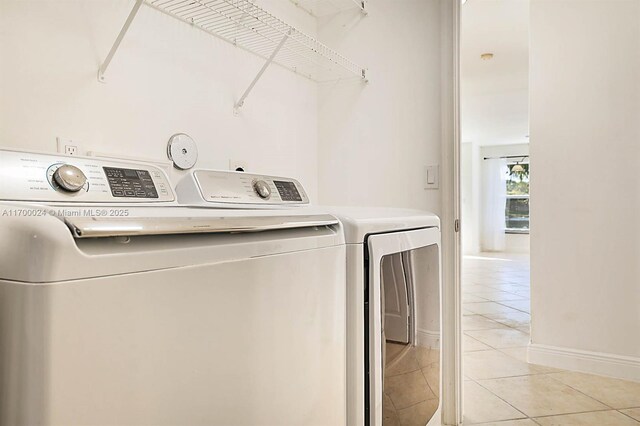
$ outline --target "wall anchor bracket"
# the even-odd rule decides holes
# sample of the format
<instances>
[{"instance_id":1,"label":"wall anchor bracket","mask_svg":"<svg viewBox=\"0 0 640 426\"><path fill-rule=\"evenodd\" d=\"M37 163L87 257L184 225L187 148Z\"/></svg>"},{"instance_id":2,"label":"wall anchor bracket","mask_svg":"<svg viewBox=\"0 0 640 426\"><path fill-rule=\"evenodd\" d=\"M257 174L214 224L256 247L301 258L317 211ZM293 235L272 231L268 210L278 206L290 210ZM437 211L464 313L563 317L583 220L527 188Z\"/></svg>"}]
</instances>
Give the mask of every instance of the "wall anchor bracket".
<instances>
[{"instance_id":1,"label":"wall anchor bracket","mask_svg":"<svg viewBox=\"0 0 640 426\"><path fill-rule=\"evenodd\" d=\"M253 80L238 101L234 104L234 114L238 114L240 109L244 104L247 97L257 82L261 77L269 66L274 60L276 56L283 46L291 34L291 30L289 30L283 37L279 43L275 48Z\"/></svg>"},{"instance_id":2,"label":"wall anchor bracket","mask_svg":"<svg viewBox=\"0 0 640 426\"><path fill-rule=\"evenodd\" d=\"M111 61L115 55L121 43L131 24L142 4L144 0L136 0L136 1L131 11L117 37L107 56L104 61L101 65L98 71L98 81L105 83L105 73Z\"/></svg>"}]
</instances>

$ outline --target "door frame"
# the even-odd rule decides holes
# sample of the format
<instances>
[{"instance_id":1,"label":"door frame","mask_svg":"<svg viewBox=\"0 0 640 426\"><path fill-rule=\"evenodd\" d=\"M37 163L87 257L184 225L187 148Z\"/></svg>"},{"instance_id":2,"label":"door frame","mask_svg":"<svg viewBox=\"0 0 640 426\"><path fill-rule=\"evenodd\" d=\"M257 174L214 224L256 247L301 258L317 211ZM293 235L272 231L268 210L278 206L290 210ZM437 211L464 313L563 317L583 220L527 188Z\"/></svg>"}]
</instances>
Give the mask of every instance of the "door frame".
<instances>
[{"instance_id":1,"label":"door frame","mask_svg":"<svg viewBox=\"0 0 640 426\"><path fill-rule=\"evenodd\" d=\"M443 305L449 309L443 309L443 353L456 354L454 359L443 359L442 371L444 379L442 401L442 425L462 425L463 414L462 327L460 210L461 201L460 188L460 43L461 0L441 0L441 71L441 105L442 115L441 126L442 144L441 159L442 163L441 212L443 289L442 293Z\"/></svg>"}]
</instances>

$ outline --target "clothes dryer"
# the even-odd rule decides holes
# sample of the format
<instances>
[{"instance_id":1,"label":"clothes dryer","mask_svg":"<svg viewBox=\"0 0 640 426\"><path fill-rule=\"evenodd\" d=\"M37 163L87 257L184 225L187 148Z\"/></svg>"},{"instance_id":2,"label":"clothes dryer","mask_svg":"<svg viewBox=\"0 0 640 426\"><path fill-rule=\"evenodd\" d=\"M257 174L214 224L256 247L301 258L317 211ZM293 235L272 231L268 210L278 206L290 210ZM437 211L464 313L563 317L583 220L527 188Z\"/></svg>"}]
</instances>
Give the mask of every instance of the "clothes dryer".
<instances>
[{"instance_id":1,"label":"clothes dryer","mask_svg":"<svg viewBox=\"0 0 640 426\"><path fill-rule=\"evenodd\" d=\"M441 406L442 366L441 339L441 253L440 220L436 215L425 211L385 208L325 207L340 220L345 231L347 272L347 357L348 411L349 425L373 425L400 424L410 418L414 424L439 423L439 410Z\"/></svg>"}]
</instances>

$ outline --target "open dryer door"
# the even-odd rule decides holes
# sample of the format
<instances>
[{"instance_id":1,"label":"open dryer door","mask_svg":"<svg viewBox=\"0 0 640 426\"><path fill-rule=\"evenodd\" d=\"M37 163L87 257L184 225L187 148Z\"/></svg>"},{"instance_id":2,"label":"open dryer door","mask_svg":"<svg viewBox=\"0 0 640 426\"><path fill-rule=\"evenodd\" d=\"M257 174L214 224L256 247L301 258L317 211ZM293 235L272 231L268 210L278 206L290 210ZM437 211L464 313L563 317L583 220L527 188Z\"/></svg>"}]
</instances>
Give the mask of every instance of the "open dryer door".
<instances>
[{"instance_id":1,"label":"open dryer door","mask_svg":"<svg viewBox=\"0 0 640 426\"><path fill-rule=\"evenodd\" d=\"M366 345L365 422L372 426L401 423L402 418L419 419L419 423L425 425L436 416L440 409L441 365L441 293L440 232L437 227L414 230L371 235L367 239L368 261L368 287L365 293L365 317L367 321Z\"/></svg>"}]
</instances>

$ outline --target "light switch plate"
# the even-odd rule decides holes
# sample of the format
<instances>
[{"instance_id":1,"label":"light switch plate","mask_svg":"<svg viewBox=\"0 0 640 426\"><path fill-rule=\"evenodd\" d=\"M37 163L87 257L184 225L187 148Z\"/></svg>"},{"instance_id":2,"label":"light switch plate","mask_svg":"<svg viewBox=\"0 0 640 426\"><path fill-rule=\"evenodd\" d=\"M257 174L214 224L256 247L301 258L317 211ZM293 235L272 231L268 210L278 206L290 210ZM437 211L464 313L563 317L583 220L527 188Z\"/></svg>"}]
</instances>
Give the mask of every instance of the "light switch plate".
<instances>
[{"instance_id":1,"label":"light switch plate","mask_svg":"<svg viewBox=\"0 0 640 426\"><path fill-rule=\"evenodd\" d=\"M429 165L425 166L424 173L424 189L439 189L440 174L439 173L439 165Z\"/></svg>"}]
</instances>

